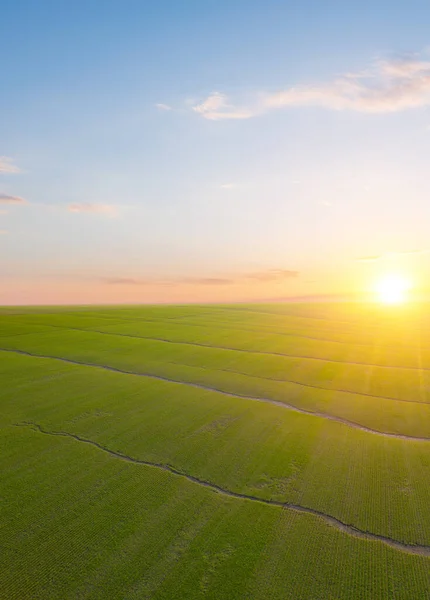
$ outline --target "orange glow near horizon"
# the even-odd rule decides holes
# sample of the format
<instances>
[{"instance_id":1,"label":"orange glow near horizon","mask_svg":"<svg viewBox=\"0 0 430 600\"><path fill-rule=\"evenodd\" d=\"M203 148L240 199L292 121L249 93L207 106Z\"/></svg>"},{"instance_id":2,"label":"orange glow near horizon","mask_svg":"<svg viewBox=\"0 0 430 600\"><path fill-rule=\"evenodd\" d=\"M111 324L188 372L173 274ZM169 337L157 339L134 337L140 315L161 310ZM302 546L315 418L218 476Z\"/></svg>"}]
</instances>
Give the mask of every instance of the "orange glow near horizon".
<instances>
[{"instance_id":1,"label":"orange glow near horizon","mask_svg":"<svg viewBox=\"0 0 430 600\"><path fill-rule=\"evenodd\" d=\"M377 302L387 305L399 305L428 295L428 290L421 290L419 272L408 264L406 269L370 273L362 268L345 270L339 273L328 271L314 272L301 276L278 281L245 280L230 273L215 276L214 281L202 278L203 282L193 273L185 283L163 276L161 283L135 279L128 274L112 282L82 277L12 277L4 281L5 285L0 291L0 305L29 305L120 304L159 304L254 302L289 301L328 301L332 296L334 301L351 300ZM217 277L228 279L232 281L218 283Z\"/></svg>"},{"instance_id":2,"label":"orange glow near horizon","mask_svg":"<svg viewBox=\"0 0 430 600\"><path fill-rule=\"evenodd\" d=\"M218 303L263 301L267 299L287 297L306 293L306 289L300 286L300 282L293 280L287 285L283 282L273 282L266 284L245 283L226 285L209 285L187 284L168 285L150 284L146 285L126 284L117 285L101 282L78 282L71 280L40 279L30 278L25 280L9 281L4 294L0 294L0 305L30 305L123 304L147 303L151 304L166 303L170 304L195 303Z\"/></svg>"}]
</instances>

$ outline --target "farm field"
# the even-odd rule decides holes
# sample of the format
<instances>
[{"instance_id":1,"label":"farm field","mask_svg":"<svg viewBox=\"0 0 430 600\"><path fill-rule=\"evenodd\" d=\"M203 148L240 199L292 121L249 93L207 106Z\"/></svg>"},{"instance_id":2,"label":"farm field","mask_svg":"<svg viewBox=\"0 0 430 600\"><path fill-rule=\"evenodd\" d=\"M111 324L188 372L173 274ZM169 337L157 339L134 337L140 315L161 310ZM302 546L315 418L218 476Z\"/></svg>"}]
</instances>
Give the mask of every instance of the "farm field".
<instances>
[{"instance_id":1,"label":"farm field","mask_svg":"<svg viewBox=\"0 0 430 600\"><path fill-rule=\"evenodd\" d=\"M268 305L0 308L0 451L2 518L1 538L0 599L198 599L430 599L430 306L422 305L396 306L328 304L272 304Z\"/></svg>"}]
</instances>

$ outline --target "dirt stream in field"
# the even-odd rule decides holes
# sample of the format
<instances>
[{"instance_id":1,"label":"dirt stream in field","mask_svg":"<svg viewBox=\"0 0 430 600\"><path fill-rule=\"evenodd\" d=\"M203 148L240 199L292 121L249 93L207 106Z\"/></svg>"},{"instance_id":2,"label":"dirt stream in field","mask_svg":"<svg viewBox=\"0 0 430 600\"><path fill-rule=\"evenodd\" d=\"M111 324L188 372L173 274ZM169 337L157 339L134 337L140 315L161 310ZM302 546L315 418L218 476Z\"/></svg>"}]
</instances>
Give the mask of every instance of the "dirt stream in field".
<instances>
[{"instance_id":1,"label":"dirt stream in field","mask_svg":"<svg viewBox=\"0 0 430 600\"><path fill-rule=\"evenodd\" d=\"M411 370L419 370L430 371L430 368L379 364L372 364L359 361L346 361L338 359L332 359L307 355L297 355L288 353L271 351L255 350L225 346L214 345L209 343L198 342L194 342L183 340L172 340L167 338L99 330L91 328L84 328L50 324L44 323L42 327L58 329L64 331L79 331L85 333L94 333L102 335L124 337L128 338L149 340L163 342L171 344L188 345L205 348L216 349L261 355L276 356L291 358L299 358L316 360L325 362L369 366L377 366L383 368L399 368ZM347 342L321 337L316 337L295 333L277 332L272 335L284 337L302 338L314 341L336 344L369 347L374 348L374 343ZM28 332L8 335L7 337L15 337L15 335L32 335L34 332ZM235 332L236 330L217 325L217 329ZM141 320L152 323L157 322L150 320ZM192 326L201 327L200 325L189 324ZM414 346L406 344L406 347L414 347ZM173 325L182 325L179 323L173 323ZM250 329L246 329L244 331L255 331ZM34 325L31 322L27 325ZM238 331L243 331L241 327ZM389 347L389 344L384 344Z\"/></svg>"},{"instance_id":2,"label":"dirt stream in field","mask_svg":"<svg viewBox=\"0 0 430 600\"><path fill-rule=\"evenodd\" d=\"M368 532L347 524L332 516L315 509L291 503L267 499L231 491L208 481L200 479L177 469L170 465L137 459L105 447L97 442L65 431L50 431L45 429L40 425L30 421L13 424L17 427L28 427L35 431L45 435L56 436L71 438L78 442L90 445L118 459L135 464L159 469L165 471L220 494L237 499L250 501L275 507L312 515L324 520L328 525L348 535L361 539L380 542L396 550L410 554L418 555L430 558L430 546L407 544L385 536Z\"/></svg>"},{"instance_id":3,"label":"dirt stream in field","mask_svg":"<svg viewBox=\"0 0 430 600\"><path fill-rule=\"evenodd\" d=\"M242 353L283 357L296 359L313 360L328 363L337 363L347 365L351 365L389 369L399 369L417 371L430 371L430 369L418 367L401 367L373 364L361 362L344 361L301 355L297 355L240 349L192 342L176 341L155 337L139 336L124 334L114 334L93 330L86 330L74 328L67 328L67 330L73 330L96 333L103 335L112 335L122 337L142 339L170 344L192 346L223 350ZM334 392L356 396L361 396L411 404L428 405L430 402L426 401L375 395L367 392L356 392L346 389L320 386L289 379L282 379L271 377L256 376L245 372L240 372L228 369L215 368L216 371L240 375L245 377L252 378L280 383L288 383L303 387L325 391ZM205 369L209 369L207 367L192 365L185 363L166 361L169 364ZM35 355L24 351L14 350L32 356L39 356L42 358L51 358L46 356ZM98 366L93 364L80 362L77 364L84 364L88 366ZM6 337L15 337L30 334L26 333L24 334L18 334ZM135 372L119 371L131 374L140 375ZM0 348L3 351L12 351L12 350ZM49 326L51 327L60 328L57 326ZM62 357L51 357L60 359Z\"/></svg>"},{"instance_id":4,"label":"dirt stream in field","mask_svg":"<svg viewBox=\"0 0 430 600\"><path fill-rule=\"evenodd\" d=\"M0 348L0 351L42 359L55 360L74 365L100 369L122 374L146 378L186 386L216 393L229 397L243 399L271 404L285 409L294 411L303 414L321 418L332 421L375 435L402 440L407 440L419 442L430 442L430 438L426 437L416 436L380 431L352 421L333 415L316 411L307 410L287 403L268 398L228 392L218 388L205 385L162 376L149 373L137 372L117 368L109 366L86 362L55 356L51 356L32 353L21 350Z\"/></svg>"}]
</instances>

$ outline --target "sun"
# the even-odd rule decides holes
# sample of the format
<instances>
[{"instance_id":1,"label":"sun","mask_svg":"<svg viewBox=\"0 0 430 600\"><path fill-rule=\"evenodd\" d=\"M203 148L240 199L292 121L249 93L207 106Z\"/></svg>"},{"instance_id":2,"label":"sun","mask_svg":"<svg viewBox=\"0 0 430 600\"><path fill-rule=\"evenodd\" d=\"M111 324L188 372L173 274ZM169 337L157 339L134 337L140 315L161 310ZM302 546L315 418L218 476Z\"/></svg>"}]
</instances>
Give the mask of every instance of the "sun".
<instances>
[{"instance_id":1,"label":"sun","mask_svg":"<svg viewBox=\"0 0 430 600\"><path fill-rule=\"evenodd\" d=\"M408 292L411 286L410 281L405 277L398 275L388 275L381 279L376 286L376 290L379 301L386 304L399 304L404 303L407 299Z\"/></svg>"}]
</instances>

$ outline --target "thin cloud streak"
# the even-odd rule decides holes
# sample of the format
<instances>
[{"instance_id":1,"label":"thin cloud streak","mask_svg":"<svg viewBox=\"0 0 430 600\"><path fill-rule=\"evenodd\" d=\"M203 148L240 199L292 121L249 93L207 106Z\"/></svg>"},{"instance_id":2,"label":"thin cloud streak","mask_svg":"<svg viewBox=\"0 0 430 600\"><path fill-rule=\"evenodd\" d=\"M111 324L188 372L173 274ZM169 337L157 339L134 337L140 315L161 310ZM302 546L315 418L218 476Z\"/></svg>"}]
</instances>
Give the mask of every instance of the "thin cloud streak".
<instances>
[{"instance_id":1,"label":"thin cloud streak","mask_svg":"<svg viewBox=\"0 0 430 600\"><path fill-rule=\"evenodd\" d=\"M98 204L84 203L76 203L68 205L68 211L74 213L79 213L96 214L103 215L111 217L115 217L117 214L117 210L115 206L109 205Z\"/></svg>"},{"instance_id":2,"label":"thin cloud streak","mask_svg":"<svg viewBox=\"0 0 430 600\"><path fill-rule=\"evenodd\" d=\"M6 173L13 174L20 173L20 169L16 166L11 158L4 156L0 156L0 173Z\"/></svg>"},{"instance_id":3,"label":"thin cloud streak","mask_svg":"<svg viewBox=\"0 0 430 600\"><path fill-rule=\"evenodd\" d=\"M336 110L352 110L360 112L377 113L395 112L430 104L430 62L410 61L404 61L378 62L368 74L350 74L342 77L328 84L322 85L298 86L267 96L265 102L267 108L279 108L293 106L316 106Z\"/></svg>"},{"instance_id":4,"label":"thin cloud streak","mask_svg":"<svg viewBox=\"0 0 430 600\"><path fill-rule=\"evenodd\" d=\"M101 281L108 284L113 285L149 285L150 281L149 280L130 278L113 277L111 278L102 278Z\"/></svg>"},{"instance_id":5,"label":"thin cloud streak","mask_svg":"<svg viewBox=\"0 0 430 600\"><path fill-rule=\"evenodd\" d=\"M234 279L224 278L211 277L207 277L195 278L191 277L189 278L185 277L177 280L173 280L172 283L177 284L204 285L203 286L207 285L211 286L212 285L230 285L234 283Z\"/></svg>"},{"instance_id":6,"label":"thin cloud streak","mask_svg":"<svg viewBox=\"0 0 430 600\"><path fill-rule=\"evenodd\" d=\"M295 278L299 276L299 272L294 270L276 269L272 269L267 271L252 273L248 274L244 276L245 279L249 279L262 282L277 281L285 280L286 279Z\"/></svg>"},{"instance_id":7,"label":"thin cloud streak","mask_svg":"<svg viewBox=\"0 0 430 600\"><path fill-rule=\"evenodd\" d=\"M0 204L17 205L24 205L29 203L24 199L20 197L16 196L12 196L0 193Z\"/></svg>"},{"instance_id":8,"label":"thin cloud streak","mask_svg":"<svg viewBox=\"0 0 430 600\"><path fill-rule=\"evenodd\" d=\"M378 255L376 256L370 256L360 257L355 259L355 262L359 262L363 263L374 262L378 261L382 259L384 255Z\"/></svg>"},{"instance_id":9,"label":"thin cloud streak","mask_svg":"<svg viewBox=\"0 0 430 600\"><path fill-rule=\"evenodd\" d=\"M417 250L399 251L388 252L380 255L359 257L355 259L355 262L374 262L379 261L392 256L417 256L421 255L428 254L430 251L429 249L415 249Z\"/></svg>"},{"instance_id":10,"label":"thin cloud streak","mask_svg":"<svg viewBox=\"0 0 430 600\"><path fill-rule=\"evenodd\" d=\"M213 92L200 104L192 107L193 111L206 119L211 120L234 119L247 119L256 115L255 110L243 107L235 107L229 103L226 95L218 92Z\"/></svg>"},{"instance_id":11,"label":"thin cloud streak","mask_svg":"<svg viewBox=\"0 0 430 600\"><path fill-rule=\"evenodd\" d=\"M394 252L390 254L409 255L419 255L428 254L430 251L429 249L417 249L419 250L414 250L399 252Z\"/></svg>"},{"instance_id":12,"label":"thin cloud streak","mask_svg":"<svg viewBox=\"0 0 430 600\"><path fill-rule=\"evenodd\" d=\"M198 278L187 277L166 279L144 278L115 277L111 278L102 278L102 282L111 285L145 286L150 286L154 285L159 286L169 286L186 284L193 285L228 285L234 282L233 280L224 278L212 278L208 277Z\"/></svg>"},{"instance_id":13,"label":"thin cloud streak","mask_svg":"<svg viewBox=\"0 0 430 600\"><path fill-rule=\"evenodd\" d=\"M144 286L157 285L166 286L185 285L212 286L225 286L251 282L258 283L262 283L277 282L292 278L299 277L299 271L279 269L272 269L266 271L251 273L239 274L232 277L182 277L159 279L151 278L109 277L100 279L102 283L113 285Z\"/></svg>"},{"instance_id":14,"label":"thin cloud streak","mask_svg":"<svg viewBox=\"0 0 430 600\"><path fill-rule=\"evenodd\" d=\"M376 62L367 70L355 73L347 73L328 83L293 86L277 92L260 94L252 108L235 106L224 93L214 92L201 103L193 107L194 111L205 119L213 120L232 119L248 119L274 110L298 107L318 107L337 111L349 110L358 112L380 114L397 112L408 109L430 106L430 62L404 58Z\"/></svg>"},{"instance_id":15,"label":"thin cloud streak","mask_svg":"<svg viewBox=\"0 0 430 600\"><path fill-rule=\"evenodd\" d=\"M163 103L156 103L155 106L158 109L162 111L169 111L173 110L171 106Z\"/></svg>"}]
</instances>

